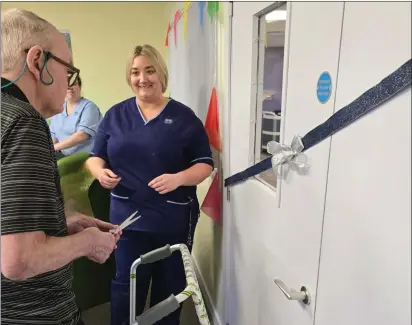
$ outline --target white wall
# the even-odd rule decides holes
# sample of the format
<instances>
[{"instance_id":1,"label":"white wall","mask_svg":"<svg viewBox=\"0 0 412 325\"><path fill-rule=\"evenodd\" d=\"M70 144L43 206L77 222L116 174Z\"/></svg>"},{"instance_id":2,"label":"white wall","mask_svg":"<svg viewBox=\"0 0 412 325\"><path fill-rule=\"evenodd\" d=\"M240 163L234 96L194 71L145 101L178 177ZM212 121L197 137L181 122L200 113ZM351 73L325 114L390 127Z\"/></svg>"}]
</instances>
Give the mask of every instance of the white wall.
<instances>
[{"instance_id":1,"label":"white wall","mask_svg":"<svg viewBox=\"0 0 412 325\"><path fill-rule=\"evenodd\" d=\"M170 31L168 40L169 40L168 52L169 56L169 70L170 74L169 87L171 97L190 107L204 123L206 117L212 88L217 86L217 35L218 21L211 22L205 7L203 11L203 27L199 22L199 7L197 2L193 2L187 12L187 22L186 39L184 39L184 21L183 17L178 21L176 31L176 41L174 37L174 28ZM180 10L184 3L180 3Z\"/></svg>"},{"instance_id":2,"label":"white wall","mask_svg":"<svg viewBox=\"0 0 412 325\"><path fill-rule=\"evenodd\" d=\"M210 22L210 18L206 11L207 3L204 9L204 33L202 34L198 20L198 2L192 2L188 25L187 41L183 44L182 37L182 19L179 23L177 32L180 37L177 49L172 48L169 63L171 78L170 88L172 97L191 106L201 119L205 118L209 102L212 87L216 86L219 101L220 127L221 136L224 140L223 132L228 132L223 123L223 117L228 111L228 73L229 63L227 55L229 45L230 21L231 12L229 2L220 2L217 20L217 26ZM222 225L218 224L205 214L201 213L194 240L193 257L197 266L198 277L209 312L209 316L214 325L223 325L226 317L225 296L225 275L224 271L225 259L223 250L224 230ZM172 21L176 10L183 9L184 2L169 2L164 14ZM200 203L204 198L212 181L208 179L198 186L198 195ZM173 29L169 39L170 46L174 47ZM214 84L214 69L217 68L216 84ZM185 62L187 58L191 58L190 62ZM201 105L197 105L198 101L202 101ZM217 53L214 51L217 44ZM199 66L193 69L194 64Z\"/></svg>"},{"instance_id":3,"label":"white wall","mask_svg":"<svg viewBox=\"0 0 412 325\"><path fill-rule=\"evenodd\" d=\"M266 26L266 34L267 32L266 45L268 47L283 47L285 42L284 38L280 38L279 36L275 37L271 37L271 33L282 32L286 31L285 30L286 21L280 20L282 21L276 21L268 22Z\"/></svg>"}]
</instances>

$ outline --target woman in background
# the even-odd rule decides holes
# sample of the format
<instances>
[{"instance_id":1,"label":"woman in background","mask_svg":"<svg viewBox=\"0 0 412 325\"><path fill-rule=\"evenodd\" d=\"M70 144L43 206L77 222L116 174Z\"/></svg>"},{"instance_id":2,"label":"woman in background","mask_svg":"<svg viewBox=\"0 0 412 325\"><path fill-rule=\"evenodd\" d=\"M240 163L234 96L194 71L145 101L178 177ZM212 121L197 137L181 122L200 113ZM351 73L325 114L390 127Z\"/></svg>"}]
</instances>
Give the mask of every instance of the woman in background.
<instances>
[{"instance_id":1,"label":"woman in background","mask_svg":"<svg viewBox=\"0 0 412 325\"><path fill-rule=\"evenodd\" d=\"M138 210L142 217L124 230L115 251L116 269L116 276L112 284L111 305L111 325L129 324L130 268L132 263L143 254L168 244L187 243L190 251L199 213L199 205L196 195L196 186L212 174L213 162L207 136L202 123L190 108L175 100L163 96L167 88L168 74L166 64L158 51L149 45L135 46L128 63L126 75L128 82L136 96L115 105L107 112L101 123L96 138L92 155L86 163L90 171L103 187L111 189L110 221L120 225L129 215ZM136 275L136 282L137 315L141 314L144 308L150 282L152 278L151 300L151 307L173 294L179 294L186 286L185 274L180 254L174 254L170 257L156 263L139 266ZM179 325L180 309L157 323L159 325Z\"/></svg>"},{"instance_id":2,"label":"woman in background","mask_svg":"<svg viewBox=\"0 0 412 325\"><path fill-rule=\"evenodd\" d=\"M81 92L82 82L79 76L77 82L67 90L66 100L63 107L63 112L51 118L50 129L56 153L57 159L77 153L85 152L90 153L93 147L93 144L102 115L98 107L91 101L81 96Z\"/></svg>"}]
</instances>

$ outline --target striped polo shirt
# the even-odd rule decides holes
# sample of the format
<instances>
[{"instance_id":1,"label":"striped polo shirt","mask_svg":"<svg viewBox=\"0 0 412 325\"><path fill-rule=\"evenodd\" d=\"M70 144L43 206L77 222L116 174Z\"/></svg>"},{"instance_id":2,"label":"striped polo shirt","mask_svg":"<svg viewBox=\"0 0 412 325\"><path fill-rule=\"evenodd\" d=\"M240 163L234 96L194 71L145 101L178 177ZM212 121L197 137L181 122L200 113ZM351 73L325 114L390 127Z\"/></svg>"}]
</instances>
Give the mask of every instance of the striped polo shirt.
<instances>
[{"instance_id":1,"label":"striped polo shirt","mask_svg":"<svg viewBox=\"0 0 412 325\"><path fill-rule=\"evenodd\" d=\"M48 125L44 118L31 106L22 91L15 84L1 90L1 235L38 231L42 231L48 236L60 237L68 235L62 194L60 187L60 182L54 150ZM78 323L80 316L72 289L72 263L61 268L23 281L12 281L1 275L1 325L35 324L48 325L74 325ZM2 85L9 82L2 78Z\"/></svg>"}]
</instances>

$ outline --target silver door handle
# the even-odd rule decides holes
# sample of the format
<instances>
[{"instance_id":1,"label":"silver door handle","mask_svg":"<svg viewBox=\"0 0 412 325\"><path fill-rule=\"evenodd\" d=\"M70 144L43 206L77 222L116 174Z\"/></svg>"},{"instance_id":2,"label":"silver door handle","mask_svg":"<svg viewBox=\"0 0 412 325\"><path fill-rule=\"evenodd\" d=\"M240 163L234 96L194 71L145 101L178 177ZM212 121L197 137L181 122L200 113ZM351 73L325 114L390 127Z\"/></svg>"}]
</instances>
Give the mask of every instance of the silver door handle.
<instances>
[{"instance_id":1,"label":"silver door handle","mask_svg":"<svg viewBox=\"0 0 412 325\"><path fill-rule=\"evenodd\" d=\"M275 283L280 289L289 301L290 300L295 300L300 301L305 304L308 305L310 304L310 294L306 287L302 286L300 292L297 292L296 290L288 288L281 280L277 279L274 280Z\"/></svg>"}]
</instances>

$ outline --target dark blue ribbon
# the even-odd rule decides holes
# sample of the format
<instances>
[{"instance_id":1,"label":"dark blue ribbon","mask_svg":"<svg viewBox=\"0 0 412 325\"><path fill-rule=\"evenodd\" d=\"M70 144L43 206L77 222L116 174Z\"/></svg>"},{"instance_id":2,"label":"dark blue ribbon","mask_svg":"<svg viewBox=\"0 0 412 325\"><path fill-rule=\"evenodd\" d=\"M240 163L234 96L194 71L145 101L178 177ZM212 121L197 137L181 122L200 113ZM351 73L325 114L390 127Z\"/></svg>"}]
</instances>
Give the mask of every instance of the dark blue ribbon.
<instances>
[{"instance_id":1,"label":"dark blue ribbon","mask_svg":"<svg viewBox=\"0 0 412 325\"><path fill-rule=\"evenodd\" d=\"M304 147L302 151L306 151L352 123L361 117L379 106L410 85L412 78L412 61L409 60L395 71L385 78L378 84L367 91L355 100L335 113L327 120L310 131L301 139ZM234 185L272 168L271 156L258 163L244 170L225 179L225 187Z\"/></svg>"}]
</instances>

